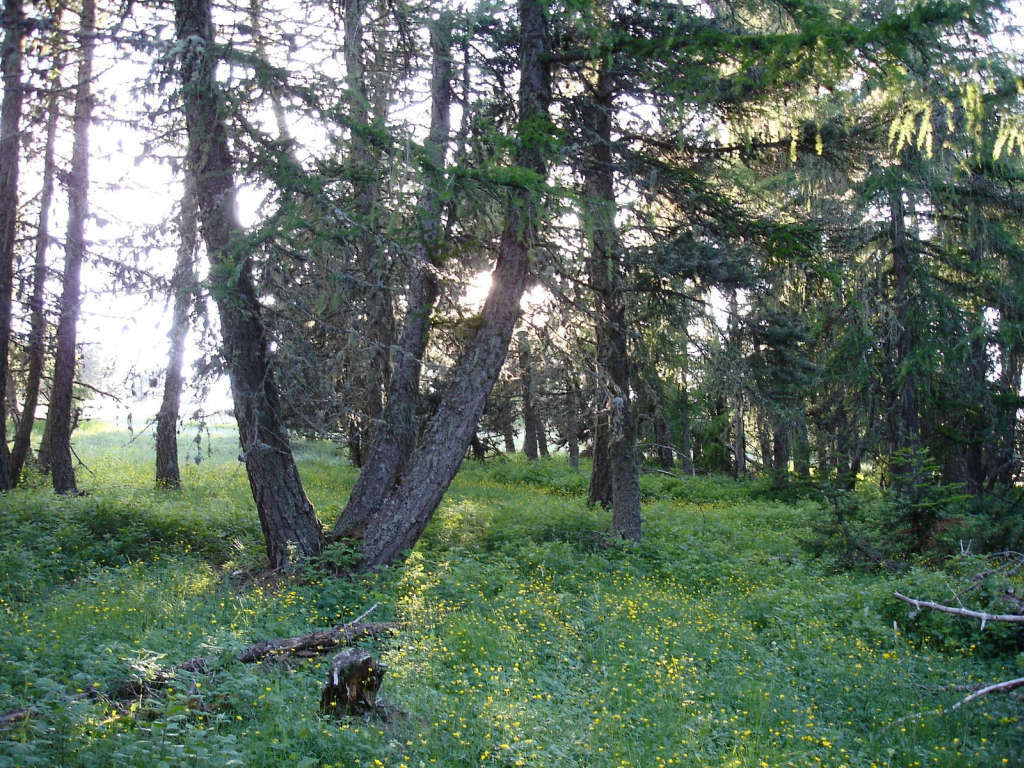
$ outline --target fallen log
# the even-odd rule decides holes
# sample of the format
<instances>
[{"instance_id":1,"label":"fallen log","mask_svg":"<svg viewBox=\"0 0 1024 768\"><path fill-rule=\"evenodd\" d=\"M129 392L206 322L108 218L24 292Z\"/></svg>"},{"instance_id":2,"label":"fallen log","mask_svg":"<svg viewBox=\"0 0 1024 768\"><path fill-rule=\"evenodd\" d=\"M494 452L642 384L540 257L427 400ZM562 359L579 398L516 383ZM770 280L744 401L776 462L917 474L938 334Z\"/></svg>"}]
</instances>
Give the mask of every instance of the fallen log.
<instances>
[{"instance_id":1,"label":"fallen log","mask_svg":"<svg viewBox=\"0 0 1024 768\"><path fill-rule=\"evenodd\" d=\"M347 648L333 657L326 684L321 696L320 713L338 716L355 715L375 711L377 707L377 694L387 667L378 662L369 651L357 648Z\"/></svg>"}]
</instances>

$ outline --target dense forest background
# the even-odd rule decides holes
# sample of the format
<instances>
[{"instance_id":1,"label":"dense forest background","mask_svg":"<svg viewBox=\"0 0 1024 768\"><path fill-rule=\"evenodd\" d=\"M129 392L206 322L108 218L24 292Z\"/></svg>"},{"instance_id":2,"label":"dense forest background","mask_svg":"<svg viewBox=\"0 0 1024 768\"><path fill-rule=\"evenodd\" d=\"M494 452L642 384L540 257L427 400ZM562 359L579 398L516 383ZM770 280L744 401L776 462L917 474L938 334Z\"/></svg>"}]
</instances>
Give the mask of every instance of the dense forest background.
<instances>
[{"instance_id":1,"label":"dense forest background","mask_svg":"<svg viewBox=\"0 0 1024 768\"><path fill-rule=\"evenodd\" d=\"M3 9L0 210L0 765L199 763L302 764L420 765L447 753L457 765L1003 765L1019 758L1024 559L1024 71L1014 5L984 0L709 2L578 0L458 3L322 0L6 0ZM305 720L313 667L297 661L357 635L391 664L397 705L376 702L382 667L337 726L325 724L337 702L325 691L319 720ZM101 344L83 343L82 324L116 306L162 322L168 337L107 330ZM125 409L132 435L118 439L87 418L89 404L104 399ZM102 373L99 359L135 356L138 347L161 362L124 378ZM234 430L218 425L203 396L228 381ZM140 397L153 403L141 424L127 406ZM936 709L918 698L960 691Z\"/></svg>"},{"instance_id":2,"label":"dense forest background","mask_svg":"<svg viewBox=\"0 0 1024 768\"><path fill-rule=\"evenodd\" d=\"M88 379L76 375L76 325L82 308L141 293L174 314L166 371L139 386L164 389L158 420L157 479L173 487L178 478L175 433L184 378L229 376L246 461L272 564L284 564L289 546L314 555L327 541L294 468L287 433L342 442L362 477L332 534L360 540L366 567L390 561L416 541L467 450L479 457L520 449L531 459L557 450L595 458L589 498L610 508L618 535L640 537L638 466L666 471L770 474L775 490L811 482L837 498L867 476L888 492L899 551L921 551L962 504L985 508L1007 546L1021 535L1014 491L1021 469L1021 374L1024 367L1020 72L1010 10L997 3L653 3L439 7L370 3L245 3L5 4L1 387L13 438L0 441L0 481L11 488L32 456L61 493L76 490L69 432ZM158 226L143 226L101 206L118 192L90 184L90 137L105 130L142 148L136 158L107 153L100 162L166 183ZM32 445L33 416L43 403L48 417L41 446ZM205 349L193 371L183 371L183 355Z\"/></svg>"}]
</instances>

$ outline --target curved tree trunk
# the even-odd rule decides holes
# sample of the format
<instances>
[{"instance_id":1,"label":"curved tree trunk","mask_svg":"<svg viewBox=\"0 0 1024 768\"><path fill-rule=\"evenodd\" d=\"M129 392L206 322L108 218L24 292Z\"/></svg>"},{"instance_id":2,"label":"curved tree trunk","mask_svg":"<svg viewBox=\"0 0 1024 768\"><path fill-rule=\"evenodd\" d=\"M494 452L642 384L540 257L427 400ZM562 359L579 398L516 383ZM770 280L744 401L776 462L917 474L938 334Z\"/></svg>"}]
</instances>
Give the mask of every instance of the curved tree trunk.
<instances>
[{"instance_id":1,"label":"curved tree trunk","mask_svg":"<svg viewBox=\"0 0 1024 768\"><path fill-rule=\"evenodd\" d=\"M79 61L73 128L74 139L68 185L69 211L66 241L66 253L54 367L54 376L49 408L50 436L50 460L54 491L58 493L76 493L77 489L70 451L71 412L76 360L77 324L80 311L80 272L85 253L84 229L88 214L89 161L89 130L93 106L91 88L95 31L95 0L83 0L79 33Z\"/></svg>"},{"instance_id":2,"label":"curved tree trunk","mask_svg":"<svg viewBox=\"0 0 1024 768\"><path fill-rule=\"evenodd\" d=\"M188 330L188 313L195 291L194 265L197 235L194 182L191 174L186 170L181 207L179 230L180 239L178 256L171 282L173 297L172 321L169 335L170 345L161 406L157 416L156 437L156 482L159 487L180 488L180 475L178 459L177 428L183 379L182 370L185 342Z\"/></svg>"},{"instance_id":3,"label":"curved tree trunk","mask_svg":"<svg viewBox=\"0 0 1024 768\"><path fill-rule=\"evenodd\" d=\"M50 80L50 92L47 99L46 137L44 151L40 205L33 268L33 289L30 301L30 331L28 347L28 369L26 377L23 416L16 433L11 455L12 476L17 480L20 476L31 449L31 435L34 426L46 348L46 320L44 310L46 274L46 254L50 239L49 228L49 216L54 191L56 134L59 117L59 84L56 74L52 74ZM58 54L53 63L55 73L62 67L62 57ZM52 41L54 50L60 50L55 32ZM59 27L59 18L54 24Z\"/></svg>"},{"instance_id":4,"label":"curved tree trunk","mask_svg":"<svg viewBox=\"0 0 1024 768\"><path fill-rule=\"evenodd\" d=\"M175 0L177 35L182 44L181 73L188 144L188 162L195 184L198 215L210 262L210 290L218 305L223 337L223 353L228 367L237 423L250 485L260 519L271 567L287 566L293 548L298 555L313 556L321 551L324 541L322 529L302 487L280 411L277 389L268 358L265 333L252 276L250 254L241 251L241 228L236 218L233 168L216 80L211 0Z\"/></svg>"},{"instance_id":5,"label":"curved tree trunk","mask_svg":"<svg viewBox=\"0 0 1024 768\"><path fill-rule=\"evenodd\" d=\"M0 114L0 491L8 490L16 483L18 475L12 470L6 435L6 389L8 385L9 349L12 314L15 234L18 198L18 174L20 154L20 124L22 104L21 61L23 32L25 23L21 0L6 0L2 18L5 33L3 43L2 64L4 93Z\"/></svg>"},{"instance_id":6,"label":"curved tree trunk","mask_svg":"<svg viewBox=\"0 0 1024 768\"><path fill-rule=\"evenodd\" d=\"M371 516L377 512L386 496L394 487L416 440L416 416L422 359L429 335L430 317L439 291L434 273L434 261L443 237L441 225L441 192L444 182L445 154L449 138L451 93L450 18L443 16L432 30L432 52L433 56L431 126L424 149L427 183L419 204L421 237L414 250L406 314L382 419L386 427L376 431L365 462L333 532L335 536L360 536Z\"/></svg>"},{"instance_id":7,"label":"curved tree trunk","mask_svg":"<svg viewBox=\"0 0 1024 768\"><path fill-rule=\"evenodd\" d=\"M544 4L538 0L520 0L520 57L519 124L516 165L535 176L535 183L516 188L510 195L491 288L480 315L480 324L459 360L450 383L426 427L421 442L410 457L402 480L389 495L363 536L361 568L367 569L392 562L419 539L460 465L491 390L506 357L530 266L530 250L535 246L540 214L539 209L540 187L546 179L546 166L542 151L546 138L550 93L547 30Z\"/></svg>"}]
</instances>

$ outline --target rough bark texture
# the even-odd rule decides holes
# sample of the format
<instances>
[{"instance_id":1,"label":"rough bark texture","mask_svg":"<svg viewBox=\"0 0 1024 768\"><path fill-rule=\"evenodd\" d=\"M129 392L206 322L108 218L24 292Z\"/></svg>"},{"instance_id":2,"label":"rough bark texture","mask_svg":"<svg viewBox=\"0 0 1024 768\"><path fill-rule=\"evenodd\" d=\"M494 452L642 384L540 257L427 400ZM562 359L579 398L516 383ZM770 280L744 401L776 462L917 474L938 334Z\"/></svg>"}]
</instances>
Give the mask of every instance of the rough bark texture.
<instances>
[{"instance_id":1,"label":"rough bark texture","mask_svg":"<svg viewBox=\"0 0 1024 768\"><path fill-rule=\"evenodd\" d=\"M233 169L215 76L211 0L175 0L177 36L183 44L181 71L188 143L188 162L194 178L199 219L210 262L210 289L218 305L223 337L223 353L228 367L237 422L248 476L262 527L271 566L275 568L288 564L291 549L304 556L319 554L324 542L321 526L303 490L280 413L277 389L267 355L265 332L253 283L250 255L241 251L241 229L236 219Z\"/></svg>"},{"instance_id":2,"label":"rough bark texture","mask_svg":"<svg viewBox=\"0 0 1024 768\"><path fill-rule=\"evenodd\" d=\"M892 273L894 284L895 339L890 362L890 408L888 420L890 432L890 452L889 461L894 490L901 496L912 495L920 446L916 380L912 367L906 364L912 356L916 343L913 328L917 318L912 317L912 301L911 290L914 270L905 227L905 209L901 190L890 192L890 232L892 251ZM923 531L915 530L914 536L923 535Z\"/></svg>"},{"instance_id":3,"label":"rough bark texture","mask_svg":"<svg viewBox=\"0 0 1024 768\"><path fill-rule=\"evenodd\" d=\"M56 75L50 77L51 90L47 99L46 137L43 156L42 182L33 267L33 287L30 302L30 332L28 346L28 368L26 377L23 410L24 416L19 424L11 453L11 471L16 483L20 476L31 449L31 434L34 426L45 354L46 321L44 311L46 272L46 254L49 243L49 217L54 188L56 131L60 114ZM62 59L58 56L54 62L55 71L62 66ZM53 48L59 50L58 42L54 33Z\"/></svg>"},{"instance_id":4,"label":"rough bark texture","mask_svg":"<svg viewBox=\"0 0 1024 768\"><path fill-rule=\"evenodd\" d=\"M745 476L747 468L746 465L746 437L744 423L744 414L742 401L737 399L734 406L733 421L732 429L733 433L733 457L734 475L738 478Z\"/></svg>"},{"instance_id":5,"label":"rough bark texture","mask_svg":"<svg viewBox=\"0 0 1024 768\"><path fill-rule=\"evenodd\" d=\"M522 452L529 461L538 459L539 439L539 428L534 399L534 387L532 377L532 364L530 346L525 334L520 334L518 341L518 359L520 374L520 383L522 402L522 413L524 425L524 434Z\"/></svg>"},{"instance_id":6,"label":"rough bark texture","mask_svg":"<svg viewBox=\"0 0 1024 768\"><path fill-rule=\"evenodd\" d=\"M431 125L425 145L426 186L419 204L421 236L414 249L406 313L382 419L387 428L376 430L369 452L344 509L333 531L334 536L361 536L371 516L378 511L385 497L394 487L416 440L416 409L418 400L422 358L428 339L431 315L438 293L434 264L443 236L441 224L441 192L444 182L445 155L450 131L451 76L450 37L450 19L444 16L432 30L432 51L433 55Z\"/></svg>"},{"instance_id":7,"label":"rough bark texture","mask_svg":"<svg viewBox=\"0 0 1024 768\"><path fill-rule=\"evenodd\" d=\"M542 149L547 132L550 89L547 50L547 26L543 4L535 0L520 0L520 64L519 123L516 164L534 175L536 182L511 191L491 287L480 316L480 324L458 363L450 383L433 414L398 486L389 495L362 541L363 569L392 562L415 543L425 528L462 461L489 394L504 361L515 324L530 265L530 249L535 245L539 214L539 187L547 176Z\"/></svg>"},{"instance_id":8,"label":"rough bark texture","mask_svg":"<svg viewBox=\"0 0 1024 768\"><path fill-rule=\"evenodd\" d=\"M789 465L790 453L788 424L781 418L777 418L773 424L772 433L772 481L775 488L782 488L787 485L789 477Z\"/></svg>"},{"instance_id":9,"label":"rough bark texture","mask_svg":"<svg viewBox=\"0 0 1024 768\"><path fill-rule=\"evenodd\" d=\"M613 508L613 496L609 452L609 436L610 432L609 415L606 411L599 410L594 415L592 462L591 476L588 487L588 505L592 506L598 504L609 510Z\"/></svg>"},{"instance_id":10,"label":"rough bark texture","mask_svg":"<svg viewBox=\"0 0 1024 768\"><path fill-rule=\"evenodd\" d=\"M6 389L9 376L9 347L12 313L15 233L18 197L17 192L20 149L20 124L22 104L21 61L24 18L21 0L7 0L2 17L5 32L2 51L3 99L0 109L0 491L8 490L15 484L18 475L12 471L6 436Z\"/></svg>"},{"instance_id":11,"label":"rough bark texture","mask_svg":"<svg viewBox=\"0 0 1024 768\"><path fill-rule=\"evenodd\" d=\"M83 0L79 34L79 62L73 126L73 149L68 184L69 210L65 250L66 254L57 335L53 383L49 405L50 439L50 463L54 490L58 493L77 493L70 447L72 398L76 358L77 323L80 311L80 273L85 254L84 229L88 214L89 156L89 129L93 106L91 91L95 25L95 0Z\"/></svg>"},{"instance_id":12,"label":"rough bark texture","mask_svg":"<svg viewBox=\"0 0 1024 768\"><path fill-rule=\"evenodd\" d=\"M389 379L389 354L394 338L394 318L386 259L378 245L375 218L380 193L379 162L368 138L371 127L371 112L365 71L362 16L367 0L343 0L344 52L348 93L348 120L351 127L351 143L349 166L355 193L355 211L360 229L357 239L357 264L368 282L359 297L363 307L361 327L357 327L362 355L353 356L355 364L353 374L358 400L356 405L360 412L352 421L349 442L352 462L361 467L368 463L369 443L383 422L384 389ZM374 115L379 121L383 115Z\"/></svg>"},{"instance_id":13,"label":"rough bark texture","mask_svg":"<svg viewBox=\"0 0 1024 768\"><path fill-rule=\"evenodd\" d=\"M186 336L188 331L188 313L195 291L194 265L197 239L197 228L194 185L191 174L186 172L184 193L182 197L179 230L180 241L177 260L171 282L173 297L172 321L169 336L170 345L161 406L157 416L156 437L156 482L158 486L176 488L180 486L177 439L177 426L183 381L182 369Z\"/></svg>"},{"instance_id":14,"label":"rough bark texture","mask_svg":"<svg viewBox=\"0 0 1024 768\"><path fill-rule=\"evenodd\" d=\"M566 405L566 416L565 420L569 465L574 470L579 470L579 417L581 397L579 384L572 370L568 369L566 373L567 394Z\"/></svg>"},{"instance_id":15,"label":"rough bark texture","mask_svg":"<svg viewBox=\"0 0 1024 768\"><path fill-rule=\"evenodd\" d=\"M630 363L627 345L628 332L615 213L611 143L611 115L614 108L611 78L602 66L591 92L582 107L585 134L582 156L584 218L587 223L590 246L589 269L591 284L597 300L596 337L600 394L610 415L610 427L608 433L608 469L611 474L613 531L622 538L640 539L641 523L638 468L635 451L634 427L630 399Z\"/></svg>"},{"instance_id":16,"label":"rough bark texture","mask_svg":"<svg viewBox=\"0 0 1024 768\"><path fill-rule=\"evenodd\" d=\"M679 457L680 469L684 474L693 474L694 470L690 415L690 407L685 370L685 357L684 360L684 368L680 376L678 401L679 425L679 433L677 445L677 453Z\"/></svg>"},{"instance_id":17,"label":"rough bark texture","mask_svg":"<svg viewBox=\"0 0 1024 768\"><path fill-rule=\"evenodd\" d=\"M793 432L793 454L794 472L796 476L807 480L810 476L810 459L811 449L808 436L806 406L802 400L798 405L799 410L796 415L796 421Z\"/></svg>"}]
</instances>

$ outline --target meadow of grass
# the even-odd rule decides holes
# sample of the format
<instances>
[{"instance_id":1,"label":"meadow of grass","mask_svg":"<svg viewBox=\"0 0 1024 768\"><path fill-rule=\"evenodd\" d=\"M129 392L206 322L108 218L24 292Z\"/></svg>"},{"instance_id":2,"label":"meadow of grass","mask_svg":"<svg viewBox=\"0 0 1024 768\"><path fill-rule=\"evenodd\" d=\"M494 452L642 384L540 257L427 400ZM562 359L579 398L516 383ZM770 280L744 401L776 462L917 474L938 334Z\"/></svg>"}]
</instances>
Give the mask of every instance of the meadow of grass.
<instances>
[{"instance_id":1,"label":"meadow of grass","mask_svg":"<svg viewBox=\"0 0 1024 768\"><path fill-rule=\"evenodd\" d=\"M253 577L264 557L258 524L231 430L215 432L201 462L184 467L182 491L153 489L151 439L90 425L76 441L88 470L80 469L81 498L55 498L43 482L0 497L0 711L32 710L0 734L0 766L588 766L1024 766L1024 722L1019 698L989 696L949 713L968 685L1024 675L1024 659L1008 637L943 616L914 617L890 596L893 589L942 598L946 574L920 565L897 575L840 570L800 547L821 511L813 501L771 502L753 485L720 478L644 476L646 535L641 544L612 541L606 513L585 506L586 479L557 458L530 465L514 458L464 466L425 535L404 564L356 579L336 578L316 565L270 578ZM240 664L233 652L259 639L299 634L348 620L379 601L372 619L400 622L398 635L376 648L389 667L381 693L393 714L335 720L316 713L328 659ZM326 524L333 522L355 477L336 446L304 443L297 452L306 489ZM199 655L216 660L207 675L182 675L156 695L116 704L107 696L120 681Z\"/></svg>"}]
</instances>

